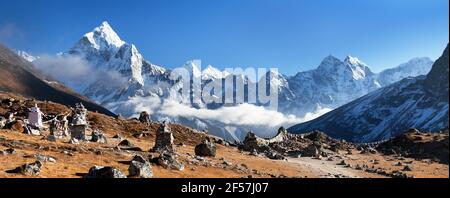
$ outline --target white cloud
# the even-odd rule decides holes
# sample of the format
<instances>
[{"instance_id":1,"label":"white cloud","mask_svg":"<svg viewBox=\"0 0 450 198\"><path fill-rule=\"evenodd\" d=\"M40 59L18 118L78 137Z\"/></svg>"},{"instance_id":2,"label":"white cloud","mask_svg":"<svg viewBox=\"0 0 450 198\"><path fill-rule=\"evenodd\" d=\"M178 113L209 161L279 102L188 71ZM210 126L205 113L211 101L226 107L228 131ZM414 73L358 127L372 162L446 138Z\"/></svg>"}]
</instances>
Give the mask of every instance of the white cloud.
<instances>
[{"instance_id":1,"label":"white cloud","mask_svg":"<svg viewBox=\"0 0 450 198\"><path fill-rule=\"evenodd\" d=\"M179 117L190 118L194 118L222 123L224 127L228 126L233 127L238 127L246 132L250 130L262 137L270 137L276 134L278 128L282 126L286 128L296 124L311 120L331 110L332 109L321 109L316 112L307 113L305 117L297 117L293 115L285 115L276 111L269 110L263 107L250 104L241 104L237 106L229 107L223 107L215 110L207 109L199 109L188 106L172 100L166 100L162 101L159 97L133 97L126 101L109 103L105 106L115 112L122 112L122 115L128 117L137 117L141 111L146 111L154 115L162 115L162 117L170 117L175 118Z\"/></svg>"},{"instance_id":2,"label":"white cloud","mask_svg":"<svg viewBox=\"0 0 450 198\"><path fill-rule=\"evenodd\" d=\"M63 82L67 86L72 88L79 92L81 92L90 84L98 80L102 79L109 83L114 83L110 86L115 86L119 88L126 85L127 81L120 73L113 71L101 71L94 68L89 62L82 58L78 56L70 55L59 55L53 56L45 55L38 59L34 62L35 66L45 74L54 78L59 81Z\"/></svg>"}]
</instances>

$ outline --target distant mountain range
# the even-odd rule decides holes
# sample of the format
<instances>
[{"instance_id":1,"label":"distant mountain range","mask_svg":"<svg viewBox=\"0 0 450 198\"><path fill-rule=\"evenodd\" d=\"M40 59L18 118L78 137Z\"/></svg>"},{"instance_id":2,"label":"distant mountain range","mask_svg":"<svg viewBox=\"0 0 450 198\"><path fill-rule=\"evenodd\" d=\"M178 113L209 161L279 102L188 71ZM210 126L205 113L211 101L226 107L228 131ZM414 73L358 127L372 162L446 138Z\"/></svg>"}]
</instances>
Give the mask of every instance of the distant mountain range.
<instances>
[{"instance_id":1,"label":"distant mountain range","mask_svg":"<svg viewBox=\"0 0 450 198\"><path fill-rule=\"evenodd\" d=\"M113 111L124 116L135 116L143 110L148 110L148 106L152 106L155 101L174 100L181 83L170 80L169 77L171 70L151 63L144 58L135 45L124 42L120 38L107 22L103 22L100 26L85 34L72 48L58 56L78 56L88 61L95 69L108 73L112 72L119 75L122 80L116 80L124 83L119 83L105 76L85 86L69 86L73 89ZM316 69L297 73L295 76L287 76L277 73L270 79L270 86L276 86L279 91L279 104L278 111L286 115L293 115L300 117L326 109L335 109L366 94L406 78L425 74L430 71L433 62L428 58L415 58L397 67L377 73L373 73L370 68L356 57L348 56L342 61L332 56L327 56ZM208 130L213 134L224 137L230 140L241 140L249 130L255 130L246 126L240 126L201 118L160 115L152 114L153 119L168 119L202 130ZM202 83L221 80L229 74L210 66L201 71L193 61L189 61L183 66L196 75L201 75L203 79ZM223 105L205 105L200 100L190 106L197 109L217 109ZM276 129L270 129L275 133Z\"/></svg>"},{"instance_id":2,"label":"distant mountain range","mask_svg":"<svg viewBox=\"0 0 450 198\"><path fill-rule=\"evenodd\" d=\"M448 45L443 54L434 64L427 76L410 77L388 86L377 90L332 111L314 120L304 123L296 125L288 129L290 133L303 133L314 130L320 130L325 132L332 136L358 142L367 142L386 139L397 135L409 128L416 128L423 131L437 131L449 127L449 50Z\"/></svg>"}]
</instances>

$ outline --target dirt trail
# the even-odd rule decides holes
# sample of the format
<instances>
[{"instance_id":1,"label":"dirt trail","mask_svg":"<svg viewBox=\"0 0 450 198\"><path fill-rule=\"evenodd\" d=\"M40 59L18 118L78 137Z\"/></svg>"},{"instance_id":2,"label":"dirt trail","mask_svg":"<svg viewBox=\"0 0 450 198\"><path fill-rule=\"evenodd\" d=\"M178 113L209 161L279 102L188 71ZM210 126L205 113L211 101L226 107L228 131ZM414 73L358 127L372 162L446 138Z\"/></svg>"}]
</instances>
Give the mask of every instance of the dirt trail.
<instances>
[{"instance_id":1,"label":"dirt trail","mask_svg":"<svg viewBox=\"0 0 450 198\"><path fill-rule=\"evenodd\" d=\"M317 177L327 178L344 177L357 178L361 177L361 175L362 171L346 168L345 167L340 165L336 165L337 163L338 162L334 161L319 160L307 157L303 157L301 158L288 158L288 162L295 164L299 166L308 168L311 171L316 174L317 174Z\"/></svg>"}]
</instances>

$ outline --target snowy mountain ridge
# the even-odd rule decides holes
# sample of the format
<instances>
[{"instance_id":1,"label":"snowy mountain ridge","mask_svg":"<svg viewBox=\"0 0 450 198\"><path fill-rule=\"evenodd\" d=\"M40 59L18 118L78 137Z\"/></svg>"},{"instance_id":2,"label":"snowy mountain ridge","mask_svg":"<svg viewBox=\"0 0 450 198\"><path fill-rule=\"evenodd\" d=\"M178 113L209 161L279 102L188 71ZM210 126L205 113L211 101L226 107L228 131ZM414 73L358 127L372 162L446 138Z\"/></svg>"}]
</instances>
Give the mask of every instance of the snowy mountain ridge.
<instances>
[{"instance_id":1,"label":"snowy mountain ridge","mask_svg":"<svg viewBox=\"0 0 450 198\"><path fill-rule=\"evenodd\" d=\"M210 120L206 118L192 117L177 117L160 114L155 104L165 105L165 100L179 101L179 89L182 84L169 78L171 70L153 64L145 59L135 45L122 41L118 35L107 22L103 22L100 26L87 33L70 49L61 56L79 56L88 61L94 68L107 73L112 72L124 80L124 84L111 83L111 79L100 79L79 91L84 95L98 102L113 111L127 117L136 115L144 110L152 112L153 119L169 119L195 128L209 130L213 134L234 139L243 137L248 130L256 130L248 126L231 125L217 120ZM424 71L417 72L413 69L409 70L404 68L409 68L408 63L394 72L389 72L374 74L367 65L355 57L348 56L342 61L330 55L324 59L316 69L300 73L290 77L277 73L270 78L270 86L276 87L279 92L279 104L278 111L286 115L292 115L300 118L327 109L333 109L382 87L394 81L398 81L405 76L415 75L425 71L427 67L431 68L431 63L424 61L415 61ZM201 86L210 81L220 81L231 74L219 70L210 65L202 70L193 61L189 61L183 66L196 77L202 77ZM194 109L206 109L210 107L217 109L223 105L208 106L201 101L195 101L187 105ZM287 124L298 122L299 119L284 118L291 121L287 123L280 122L280 126ZM378 82L381 75L384 79L382 83ZM275 128L266 129L275 132ZM260 126L257 130L262 130Z\"/></svg>"},{"instance_id":2,"label":"snowy mountain ridge","mask_svg":"<svg viewBox=\"0 0 450 198\"><path fill-rule=\"evenodd\" d=\"M448 102L449 96L449 84L448 80L449 72L449 55L448 45L443 54L433 65L431 70L426 76L410 77L372 92L338 108L314 120L296 125L288 129L291 133L304 133L314 130L321 130L336 138L342 138L350 141L361 142L366 142L382 140L395 136L410 128L416 128L422 131L430 131L435 132L449 127L448 116L449 118L449 106ZM416 58L413 62L422 61Z\"/></svg>"}]
</instances>

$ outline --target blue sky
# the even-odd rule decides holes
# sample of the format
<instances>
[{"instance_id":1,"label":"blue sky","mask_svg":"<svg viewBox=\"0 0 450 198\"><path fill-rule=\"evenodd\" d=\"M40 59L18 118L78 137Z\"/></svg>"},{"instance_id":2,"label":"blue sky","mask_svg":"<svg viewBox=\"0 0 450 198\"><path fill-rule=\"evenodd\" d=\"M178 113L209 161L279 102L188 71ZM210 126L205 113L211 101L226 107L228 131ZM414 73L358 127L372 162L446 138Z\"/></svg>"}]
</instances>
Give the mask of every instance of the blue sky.
<instances>
[{"instance_id":1,"label":"blue sky","mask_svg":"<svg viewBox=\"0 0 450 198\"><path fill-rule=\"evenodd\" d=\"M108 0L101 1L87 0L68 1L54 0L0 0L0 42L11 48L19 49L38 54L52 54L67 50L85 33L107 20L124 41L135 44L146 59L153 63L171 68L182 65L186 60L201 59L204 65L211 64L219 68L232 67L278 67L280 71L289 75L316 67L324 57L331 54L342 59L349 54L357 57L368 64L374 71L395 66L414 57L428 56L435 60L442 52L448 42L449 32L449 0L215 0L141 0Z\"/></svg>"}]
</instances>

